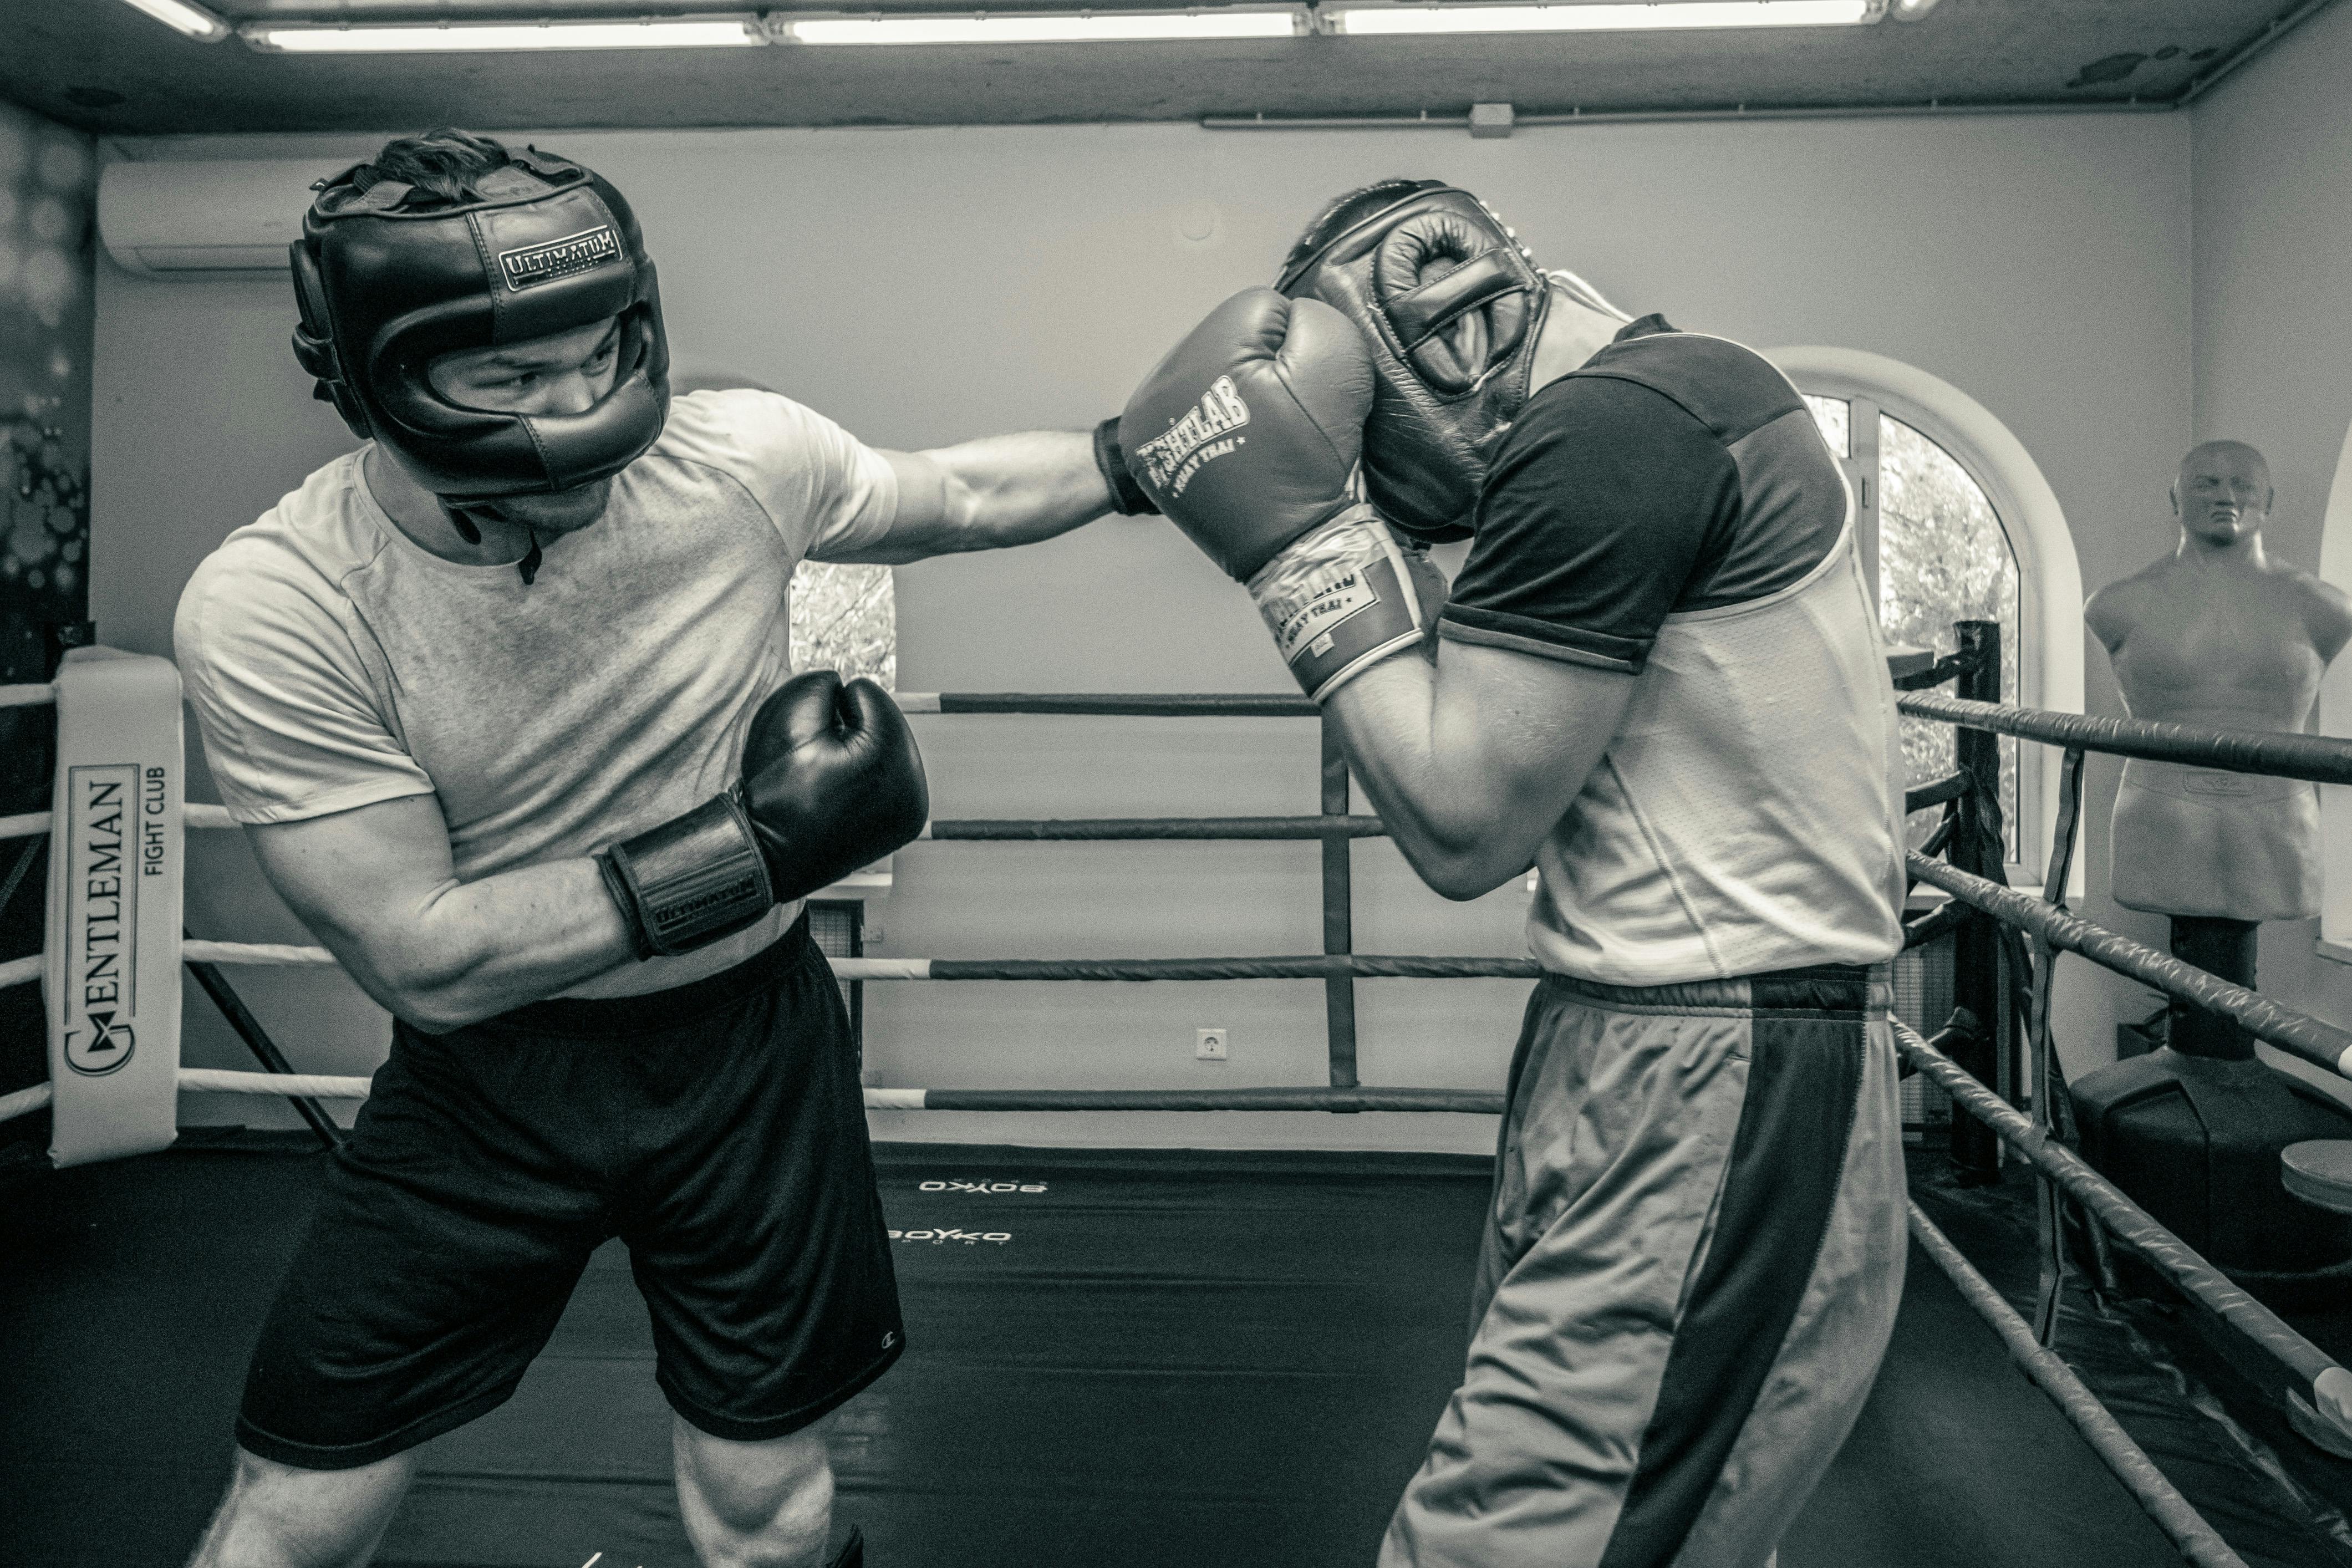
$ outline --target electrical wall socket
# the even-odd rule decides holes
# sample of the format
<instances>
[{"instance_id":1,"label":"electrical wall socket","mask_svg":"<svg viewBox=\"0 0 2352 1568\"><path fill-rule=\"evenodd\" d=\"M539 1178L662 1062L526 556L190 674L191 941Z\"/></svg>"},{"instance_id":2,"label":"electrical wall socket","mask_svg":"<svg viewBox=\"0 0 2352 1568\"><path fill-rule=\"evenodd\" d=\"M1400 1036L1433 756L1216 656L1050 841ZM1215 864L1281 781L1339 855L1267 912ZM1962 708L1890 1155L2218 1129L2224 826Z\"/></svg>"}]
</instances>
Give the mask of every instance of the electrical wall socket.
<instances>
[{"instance_id":1,"label":"electrical wall socket","mask_svg":"<svg viewBox=\"0 0 2352 1568\"><path fill-rule=\"evenodd\" d=\"M1227 1031L1223 1027L1199 1028L1196 1032L1196 1058L1201 1060L1222 1061L1227 1059Z\"/></svg>"}]
</instances>

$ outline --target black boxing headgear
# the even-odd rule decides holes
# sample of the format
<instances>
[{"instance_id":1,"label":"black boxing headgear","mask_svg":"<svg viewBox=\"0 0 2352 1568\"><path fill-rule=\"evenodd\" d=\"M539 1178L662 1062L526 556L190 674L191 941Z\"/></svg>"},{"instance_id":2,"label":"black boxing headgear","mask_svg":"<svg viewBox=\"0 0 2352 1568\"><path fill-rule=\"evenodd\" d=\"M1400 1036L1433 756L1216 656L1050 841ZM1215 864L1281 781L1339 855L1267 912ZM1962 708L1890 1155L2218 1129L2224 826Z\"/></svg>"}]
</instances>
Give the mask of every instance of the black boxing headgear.
<instances>
[{"instance_id":1,"label":"black boxing headgear","mask_svg":"<svg viewBox=\"0 0 2352 1568\"><path fill-rule=\"evenodd\" d=\"M1276 287L1286 296L1318 298L1347 314L1370 339L1377 377L1373 407L1364 432L1364 479L1368 497L1392 524L1432 543L1469 536L1475 504L1496 447L1528 396L1534 361L1549 300L1548 279L1508 228L1473 195L1434 180L1391 180L1343 195L1319 216L1293 247Z\"/></svg>"},{"instance_id":2,"label":"black boxing headgear","mask_svg":"<svg viewBox=\"0 0 2352 1568\"><path fill-rule=\"evenodd\" d=\"M298 359L354 432L387 446L452 508L509 496L564 491L615 474L654 444L667 418L668 359L654 270L631 209L616 190L586 167L530 148L472 181L466 199L447 203L394 180L365 181L373 167L362 163L320 183L290 257L301 318L293 341ZM436 356L548 336L617 317L621 329L614 388L578 415L522 415L454 404L434 389L426 372Z\"/></svg>"}]
</instances>

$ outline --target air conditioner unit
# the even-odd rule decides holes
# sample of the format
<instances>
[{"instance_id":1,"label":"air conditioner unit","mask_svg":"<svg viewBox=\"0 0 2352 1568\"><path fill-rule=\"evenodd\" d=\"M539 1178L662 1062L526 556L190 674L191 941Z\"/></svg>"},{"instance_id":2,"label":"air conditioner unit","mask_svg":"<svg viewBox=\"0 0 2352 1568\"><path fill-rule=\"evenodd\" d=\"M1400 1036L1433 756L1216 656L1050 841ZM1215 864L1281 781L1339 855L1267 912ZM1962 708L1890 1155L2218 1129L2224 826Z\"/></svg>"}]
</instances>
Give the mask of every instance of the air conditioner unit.
<instances>
[{"instance_id":1,"label":"air conditioner unit","mask_svg":"<svg viewBox=\"0 0 2352 1568\"><path fill-rule=\"evenodd\" d=\"M101 169L96 203L100 237L110 257L126 270L150 277L284 271L289 245L299 237L313 182L349 165L347 160L327 163L312 160L157 161L111 163Z\"/></svg>"}]
</instances>

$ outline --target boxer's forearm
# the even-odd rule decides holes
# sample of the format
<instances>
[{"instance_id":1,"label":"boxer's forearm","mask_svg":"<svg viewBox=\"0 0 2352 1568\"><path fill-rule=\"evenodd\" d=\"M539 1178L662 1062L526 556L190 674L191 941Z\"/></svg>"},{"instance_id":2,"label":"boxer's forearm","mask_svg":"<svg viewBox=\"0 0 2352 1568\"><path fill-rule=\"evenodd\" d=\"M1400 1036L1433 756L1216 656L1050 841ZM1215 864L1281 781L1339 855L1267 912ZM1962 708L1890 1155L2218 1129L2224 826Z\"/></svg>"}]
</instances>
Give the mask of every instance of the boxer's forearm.
<instances>
[{"instance_id":1,"label":"boxer's forearm","mask_svg":"<svg viewBox=\"0 0 2352 1568\"><path fill-rule=\"evenodd\" d=\"M453 882L417 908L402 931L375 946L387 969L377 1001L420 1028L434 1031L457 1027L543 998L635 961L631 935L593 858L583 857L523 868L468 883ZM378 988L363 976L362 984L374 995Z\"/></svg>"},{"instance_id":2,"label":"boxer's forearm","mask_svg":"<svg viewBox=\"0 0 2352 1568\"><path fill-rule=\"evenodd\" d=\"M898 515L883 539L843 559L896 564L938 555L1020 545L1055 537L1111 510L1111 497L1094 458L1091 437L1079 433L1040 431L991 437L923 452L889 454L901 487Z\"/></svg>"},{"instance_id":3,"label":"boxer's forearm","mask_svg":"<svg viewBox=\"0 0 2352 1568\"><path fill-rule=\"evenodd\" d=\"M628 931L593 859L582 858L530 866L463 883L454 875L445 823L433 796L407 796L316 818L250 826L247 833L266 878L308 928L379 1005L422 1028L443 1031L554 994L635 960Z\"/></svg>"},{"instance_id":4,"label":"boxer's forearm","mask_svg":"<svg viewBox=\"0 0 2352 1568\"><path fill-rule=\"evenodd\" d=\"M1353 773L1409 864L1430 888L1453 900L1475 898L1523 869L1527 862L1514 842L1500 802L1492 798L1475 763L1475 750L1445 742L1435 667L1426 659L1409 655L1384 659L1340 688L1324 708L1339 733Z\"/></svg>"},{"instance_id":5,"label":"boxer's forearm","mask_svg":"<svg viewBox=\"0 0 2352 1568\"><path fill-rule=\"evenodd\" d=\"M1434 661L1410 653L1384 659L1340 687L1324 705L1341 736L1351 767L1409 863L1432 889L1456 900L1475 898L1526 870L1605 752L1633 686L1628 677L1473 645L1440 640Z\"/></svg>"}]
</instances>

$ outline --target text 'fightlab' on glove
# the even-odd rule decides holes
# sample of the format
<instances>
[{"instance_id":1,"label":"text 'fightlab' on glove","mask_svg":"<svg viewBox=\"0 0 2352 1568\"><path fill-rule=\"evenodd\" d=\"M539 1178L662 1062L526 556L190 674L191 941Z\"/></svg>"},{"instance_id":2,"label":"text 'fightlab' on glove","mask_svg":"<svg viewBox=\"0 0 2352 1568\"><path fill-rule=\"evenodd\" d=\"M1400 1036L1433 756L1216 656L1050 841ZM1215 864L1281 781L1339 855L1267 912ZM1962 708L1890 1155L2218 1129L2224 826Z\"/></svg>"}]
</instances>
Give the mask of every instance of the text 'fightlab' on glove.
<instances>
[{"instance_id":1,"label":"text 'fightlab' on glove","mask_svg":"<svg viewBox=\"0 0 2352 1568\"><path fill-rule=\"evenodd\" d=\"M1130 470L1164 512L1230 575L1248 584L1301 687L1318 701L1377 660L1417 645L1444 600L1444 580L1423 553L1402 544L1354 492L1363 427L1374 394L1370 352L1361 334L1340 312L1315 300L1291 300L1263 288L1244 290L1213 310L1140 384L1120 419Z\"/></svg>"}]
</instances>

